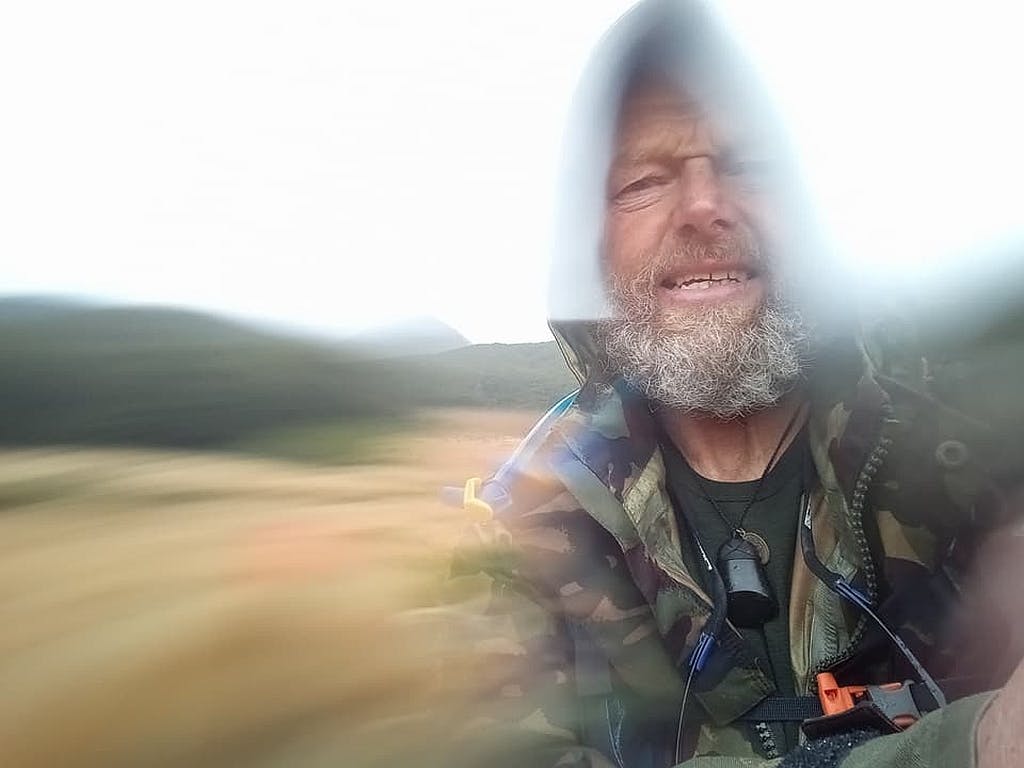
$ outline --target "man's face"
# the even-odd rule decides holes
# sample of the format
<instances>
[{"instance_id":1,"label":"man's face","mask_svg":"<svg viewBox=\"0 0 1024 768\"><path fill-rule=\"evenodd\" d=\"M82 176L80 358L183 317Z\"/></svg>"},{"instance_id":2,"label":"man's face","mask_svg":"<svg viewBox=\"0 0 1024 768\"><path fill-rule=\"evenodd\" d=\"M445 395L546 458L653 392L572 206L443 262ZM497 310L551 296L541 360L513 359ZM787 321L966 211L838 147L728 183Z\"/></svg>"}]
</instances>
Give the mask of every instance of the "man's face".
<instances>
[{"instance_id":1,"label":"man's face","mask_svg":"<svg viewBox=\"0 0 1024 768\"><path fill-rule=\"evenodd\" d=\"M708 412L728 418L771 405L795 384L803 367L808 337L798 312L786 302L773 260L778 238L772 212L771 162L739 126L716 119L670 86L654 85L634 90L623 104L612 164L608 176L604 242L604 270L615 313L602 330L610 361L652 399L685 410Z\"/></svg>"},{"instance_id":2,"label":"man's face","mask_svg":"<svg viewBox=\"0 0 1024 768\"><path fill-rule=\"evenodd\" d=\"M686 316L713 308L726 311L739 322L748 322L764 302L770 276L765 241L770 205L763 177L768 158L756 154L735 129L729 130L673 87L655 84L634 92L623 104L613 162L608 177L605 240L606 271L613 282L627 283L649 274L661 317Z\"/></svg>"}]
</instances>

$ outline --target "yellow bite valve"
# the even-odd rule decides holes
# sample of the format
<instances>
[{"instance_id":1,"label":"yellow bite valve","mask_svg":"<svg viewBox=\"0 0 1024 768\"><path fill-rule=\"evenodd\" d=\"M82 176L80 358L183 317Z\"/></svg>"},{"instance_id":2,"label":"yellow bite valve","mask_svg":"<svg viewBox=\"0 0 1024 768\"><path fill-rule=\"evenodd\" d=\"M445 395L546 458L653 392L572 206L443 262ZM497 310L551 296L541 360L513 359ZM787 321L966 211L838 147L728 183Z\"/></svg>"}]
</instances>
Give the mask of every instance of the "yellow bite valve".
<instances>
[{"instance_id":1,"label":"yellow bite valve","mask_svg":"<svg viewBox=\"0 0 1024 768\"><path fill-rule=\"evenodd\" d=\"M478 497L478 493L482 483L481 478L475 477L466 481L463 491L463 507L471 516L475 522L486 522L492 519L493 515L493 510L489 504Z\"/></svg>"}]
</instances>

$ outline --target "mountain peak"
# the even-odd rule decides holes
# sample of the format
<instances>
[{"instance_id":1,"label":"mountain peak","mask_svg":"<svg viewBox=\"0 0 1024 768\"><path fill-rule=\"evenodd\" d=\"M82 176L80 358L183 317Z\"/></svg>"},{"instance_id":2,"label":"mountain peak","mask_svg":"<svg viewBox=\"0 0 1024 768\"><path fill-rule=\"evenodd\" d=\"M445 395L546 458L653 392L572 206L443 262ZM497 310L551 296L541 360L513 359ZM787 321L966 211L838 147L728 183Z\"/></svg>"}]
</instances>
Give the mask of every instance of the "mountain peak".
<instances>
[{"instance_id":1,"label":"mountain peak","mask_svg":"<svg viewBox=\"0 0 1024 768\"><path fill-rule=\"evenodd\" d=\"M345 340L347 345L351 345L363 353L376 357L394 357L437 353L449 351L469 346L469 341L453 328L435 317L429 316L418 316L405 319L360 333Z\"/></svg>"}]
</instances>

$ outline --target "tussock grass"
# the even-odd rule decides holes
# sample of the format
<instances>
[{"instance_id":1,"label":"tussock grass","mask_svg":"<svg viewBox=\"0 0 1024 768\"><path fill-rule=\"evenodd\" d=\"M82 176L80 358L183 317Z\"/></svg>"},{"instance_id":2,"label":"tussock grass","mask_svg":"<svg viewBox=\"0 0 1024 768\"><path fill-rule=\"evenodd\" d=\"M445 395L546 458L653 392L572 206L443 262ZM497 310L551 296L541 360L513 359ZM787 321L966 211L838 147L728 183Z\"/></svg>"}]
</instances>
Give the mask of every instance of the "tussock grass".
<instances>
[{"instance_id":1,"label":"tussock grass","mask_svg":"<svg viewBox=\"0 0 1024 768\"><path fill-rule=\"evenodd\" d=\"M439 485L485 471L507 453L533 420L529 414L450 411L425 415L416 431L392 438L375 465L330 467L215 454L114 450L30 450L0 452L0 766L278 766L451 765L443 737L462 705L439 685L442 664L459 664L468 652L459 637L459 609L441 603L449 553L465 522L461 512L437 502Z\"/></svg>"}]
</instances>

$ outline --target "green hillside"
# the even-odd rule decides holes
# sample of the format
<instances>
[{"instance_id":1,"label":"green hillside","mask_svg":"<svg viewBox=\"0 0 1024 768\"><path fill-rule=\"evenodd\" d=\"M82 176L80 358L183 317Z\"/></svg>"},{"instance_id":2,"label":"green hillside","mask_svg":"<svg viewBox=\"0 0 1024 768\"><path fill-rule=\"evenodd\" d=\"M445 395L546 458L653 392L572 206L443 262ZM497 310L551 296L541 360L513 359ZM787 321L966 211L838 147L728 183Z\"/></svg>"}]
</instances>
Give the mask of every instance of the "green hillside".
<instances>
[{"instance_id":1,"label":"green hillside","mask_svg":"<svg viewBox=\"0 0 1024 768\"><path fill-rule=\"evenodd\" d=\"M167 309L131 308L101 308L55 303L48 312L38 303L29 313L0 301L0 441L8 444L99 443L202 447L228 444L245 436L292 425L359 417L395 417L403 412L373 378L362 359L328 347L268 333L203 314Z\"/></svg>"},{"instance_id":2,"label":"green hillside","mask_svg":"<svg viewBox=\"0 0 1024 768\"><path fill-rule=\"evenodd\" d=\"M301 453L301 445L323 444L328 451L382 423L406 419L420 406L469 406L542 409L574 385L553 343L470 346L426 356L371 358L372 347L362 338L358 350L332 343L287 336L207 314L166 308L110 307L37 298L0 300L0 443L10 445L79 444L148 445L182 447L248 447L273 452L275 445L289 444L288 453Z\"/></svg>"},{"instance_id":3,"label":"green hillside","mask_svg":"<svg viewBox=\"0 0 1024 768\"><path fill-rule=\"evenodd\" d=\"M405 400L428 406L467 406L544 409L577 386L554 341L541 343L475 345L433 355L402 359L391 367Z\"/></svg>"}]
</instances>

